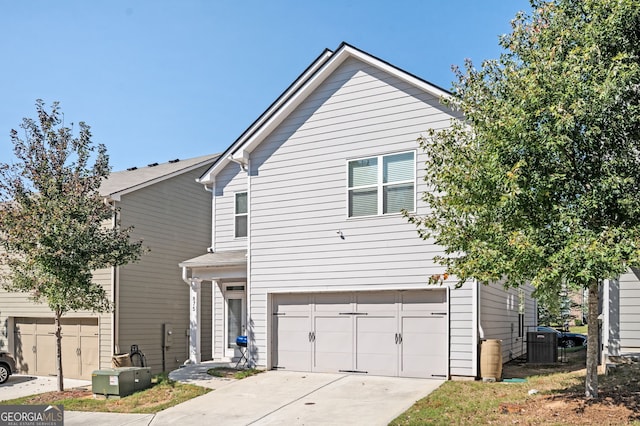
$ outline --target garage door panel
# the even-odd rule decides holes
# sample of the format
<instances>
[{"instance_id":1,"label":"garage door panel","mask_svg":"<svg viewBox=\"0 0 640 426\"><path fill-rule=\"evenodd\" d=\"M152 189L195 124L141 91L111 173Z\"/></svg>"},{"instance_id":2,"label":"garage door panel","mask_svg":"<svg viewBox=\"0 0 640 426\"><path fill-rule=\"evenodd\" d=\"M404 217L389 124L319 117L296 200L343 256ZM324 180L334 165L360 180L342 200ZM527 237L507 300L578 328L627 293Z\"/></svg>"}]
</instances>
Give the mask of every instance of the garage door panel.
<instances>
[{"instance_id":1,"label":"garage door panel","mask_svg":"<svg viewBox=\"0 0 640 426\"><path fill-rule=\"evenodd\" d=\"M447 350L446 317L440 316L418 317L404 316L401 321L402 327L401 366L401 375L407 377L421 377L425 378L446 376L448 371Z\"/></svg>"},{"instance_id":2,"label":"garage door panel","mask_svg":"<svg viewBox=\"0 0 640 426\"><path fill-rule=\"evenodd\" d=\"M36 337L34 332L30 333L24 327L15 333L15 351L14 356L20 373L25 374L35 374L36 368L35 354L36 342Z\"/></svg>"},{"instance_id":3,"label":"garage door panel","mask_svg":"<svg viewBox=\"0 0 640 426\"><path fill-rule=\"evenodd\" d=\"M310 333L311 329L310 314L310 297L306 294L282 294L274 297L272 341L274 349L272 353L273 358L272 363L273 367L296 371L311 371L311 352Z\"/></svg>"},{"instance_id":4,"label":"garage door panel","mask_svg":"<svg viewBox=\"0 0 640 426\"><path fill-rule=\"evenodd\" d=\"M394 376L398 374L397 318L395 316L379 317L367 317L356 317L356 355L356 370L378 375Z\"/></svg>"},{"instance_id":5,"label":"garage door panel","mask_svg":"<svg viewBox=\"0 0 640 426\"><path fill-rule=\"evenodd\" d=\"M36 355L36 374L41 375L57 375L56 368L56 343L55 336L51 334L40 334L38 326L38 333L36 336L36 346L37 350Z\"/></svg>"},{"instance_id":6,"label":"garage door panel","mask_svg":"<svg viewBox=\"0 0 640 426\"><path fill-rule=\"evenodd\" d=\"M79 354L78 340L76 336L67 335L62 337L62 352L63 372L66 377L77 377L81 375L81 368L80 364L81 360Z\"/></svg>"},{"instance_id":7,"label":"garage door panel","mask_svg":"<svg viewBox=\"0 0 640 426\"><path fill-rule=\"evenodd\" d=\"M277 296L277 303L274 304L274 314L294 314L296 313L301 314L308 313L310 308L309 304L310 300L309 296L305 294L282 294Z\"/></svg>"},{"instance_id":8,"label":"garage door panel","mask_svg":"<svg viewBox=\"0 0 640 426\"><path fill-rule=\"evenodd\" d=\"M356 309L357 312L371 314L371 313L378 314L384 314L388 313L393 316L397 310L396 301L396 292L378 292L366 293L357 294L356 299L357 306Z\"/></svg>"},{"instance_id":9,"label":"garage door panel","mask_svg":"<svg viewBox=\"0 0 640 426\"><path fill-rule=\"evenodd\" d=\"M351 297L350 295L331 293L324 294L318 294L313 298L314 306L314 311L322 313L327 312L333 312L337 313L342 312L349 312L352 310L351 305Z\"/></svg>"},{"instance_id":10,"label":"garage door panel","mask_svg":"<svg viewBox=\"0 0 640 426\"><path fill-rule=\"evenodd\" d=\"M316 317L314 321L315 322L314 357L314 371L321 372L333 372L343 370L350 370L354 367L352 358L353 350L352 318L348 316L339 316L337 317Z\"/></svg>"},{"instance_id":11,"label":"garage door panel","mask_svg":"<svg viewBox=\"0 0 640 426\"><path fill-rule=\"evenodd\" d=\"M406 312L417 311L445 309L446 307L446 291L402 291L400 293L402 310Z\"/></svg>"},{"instance_id":12,"label":"garage door panel","mask_svg":"<svg viewBox=\"0 0 640 426\"><path fill-rule=\"evenodd\" d=\"M99 347L97 334L86 331L89 336L80 336L80 358L81 368L80 375L85 377L99 368Z\"/></svg>"},{"instance_id":13,"label":"garage door panel","mask_svg":"<svg viewBox=\"0 0 640 426\"><path fill-rule=\"evenodd\" d=\"M54 334L56 330L55 323L53 319L49 319L44 318L40 319L36 320L37 333L40 334Z\"/></svg>"},{"instance_id":14,"label":"garage door panel","mask_svg":"<svg viewBox=\"0 0 640 426\"><path fill-rule=\"evenodd\" d=\"M274 345L277 349L274 353L274 360L273 362L275 367L288 369L296 371L309 371L311 364L310 360L311 346L309 339L310 325L308 316L292 316L280 317L280 316L275 319L276 332L274 334Z\"/></svg>"}]
</instances>

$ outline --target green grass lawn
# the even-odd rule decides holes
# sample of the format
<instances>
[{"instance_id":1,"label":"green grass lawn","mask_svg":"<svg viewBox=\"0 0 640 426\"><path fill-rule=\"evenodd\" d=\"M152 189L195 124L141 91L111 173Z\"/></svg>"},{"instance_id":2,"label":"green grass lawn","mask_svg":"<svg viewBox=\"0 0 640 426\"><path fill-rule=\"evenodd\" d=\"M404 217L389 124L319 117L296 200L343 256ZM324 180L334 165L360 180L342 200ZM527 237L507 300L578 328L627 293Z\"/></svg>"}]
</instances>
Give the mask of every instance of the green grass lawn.
<instances>
[{"instance_id":1,"label":"green grass lawn","mask_svg":"<svg viewBox=\"0 0 640 426\"><path fill-rule=\"evenodd\" d=\"M586 335L587 333L588 328L587 325L583 325L581 326L574 326L570 327L570 332L584 334Z\"/></svg>"},{"instance_id":2,"label":"green grass lawn","mask_svg":"<svg viewBox=\"0 0 640 426\"><path fill-rule=\"evenodd\" d=\"M179 404L188 400L208 393L212 389L176 382L169 379L164 375L154 378L151 387L128 396L116 399L95 398L91 391L85 390L81 391L49 392L0 402L0 405L38 405L42 404L63 405L65 410L80 411L130 413L156 413L165 409Z\"/></svg>"}]
</instances>

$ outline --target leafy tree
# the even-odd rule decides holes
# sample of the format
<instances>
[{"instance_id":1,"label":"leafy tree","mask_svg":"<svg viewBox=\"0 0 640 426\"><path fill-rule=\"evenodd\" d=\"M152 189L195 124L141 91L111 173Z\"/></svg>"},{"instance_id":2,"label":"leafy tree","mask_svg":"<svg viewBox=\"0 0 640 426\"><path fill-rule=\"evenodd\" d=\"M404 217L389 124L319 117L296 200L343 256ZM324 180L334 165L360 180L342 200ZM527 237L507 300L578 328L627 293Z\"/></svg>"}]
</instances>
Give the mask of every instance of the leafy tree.
<instances>
[{"instance_id":1,"label":"leafy tree","mask_svg":"<svg viewBox=\"0 0 640 426\"><path fill-rule=\"evenodd\" d=\"M55 317L56 357L59 391L63 391L63 379L61 345L61 317L66 313L77 310L108 311L111 307L104 288L92 280L92 270L129 263L138 259L142 249L141 242L131 242L129 236L131 229L115 229L104 224L115 214L109 205L104 203L99 191L102 180L107 178L110 171L106 149L103 145L93 146L89 126L80 122L78 135L74 137L71 129L62 123L58 103L53 103L50 113L40 99L36 102L37 120L25 118L21 126L26 133L22 140L15 129L10 132L17 163L0 165L0 241L4 249L0 262L8 267L3 277L3 285L7 290L28 293L36 303L46 303Z\"/></svg>"},{"instance_id":2,"label":"leafy tree","mask_svg":"<svg viewBox=\"0 0 640 426\"><path fill-rule=\"evenodd\" d=\"M640 260L640 21L639 0L531 0L532 11L519 13L512 22L513 31L499 40L504 50L499 59L485 61L478 70L468 61L463 70L457 70L451 98L445 101L466 118L445 130L431 131L419 140L427 156L425 179L433 190L423 195L432 210L424 217L411 217L423 238L432 238L446 250L437 260L462 281L473 279L486 283L507 278L507 286L518 286L530 281L544 297L559 296L564 281L570 288L588 289L588 335L586 397L594 398L598 396L597 375L599 281L615 278Z\"/></svg>"}]
</instances>

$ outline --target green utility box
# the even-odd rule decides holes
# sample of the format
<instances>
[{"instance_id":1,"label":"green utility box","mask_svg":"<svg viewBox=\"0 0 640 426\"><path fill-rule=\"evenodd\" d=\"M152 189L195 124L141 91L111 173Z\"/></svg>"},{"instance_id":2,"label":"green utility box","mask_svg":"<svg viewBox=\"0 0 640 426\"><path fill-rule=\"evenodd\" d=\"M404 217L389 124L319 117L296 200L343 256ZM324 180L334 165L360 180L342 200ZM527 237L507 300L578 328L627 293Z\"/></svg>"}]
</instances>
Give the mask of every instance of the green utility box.
<instances>
[{"instance_id":1,"label":"green utility box","mask_svg":"<svg viewBox=\"0 0 640 426\"><path fill-rule=\"evenodd\" d=\"M102 395L108 398L117 398L129 395L137 391L145 389L151 386L151 375L150 368L144 367L119 367L117 368L107 368L100 370L93 371L92 376L92 392L96 395Z\"/></svg>"}]
</instances>

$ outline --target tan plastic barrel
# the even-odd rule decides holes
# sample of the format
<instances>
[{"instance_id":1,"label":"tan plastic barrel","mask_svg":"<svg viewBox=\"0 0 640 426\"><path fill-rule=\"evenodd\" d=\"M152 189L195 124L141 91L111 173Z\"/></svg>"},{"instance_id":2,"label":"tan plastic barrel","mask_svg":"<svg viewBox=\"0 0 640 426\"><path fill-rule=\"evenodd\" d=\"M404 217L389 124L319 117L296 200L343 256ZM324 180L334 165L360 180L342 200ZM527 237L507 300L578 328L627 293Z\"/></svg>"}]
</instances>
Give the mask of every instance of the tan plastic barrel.
<instances>
[{"instance_id":1,"label":"tan plastic barrel","mask_svg":"<svg viewBox=\"0 0 640 426\"><path fill-rule=\"evenodd\" d=\"M115 354L112 358L112 366L113 368L124 367L128 367L132 366L130 355L127 353L124 354Z\"/></svg>"},{"instance_id":2,"label":"tan plastic barrel","mask_svg":"<svg viewBox=\"0 0 640 426\"><path fill-rule=\"evenodd\" d=\"M502 374L502 359L501 340L493 339L488 339L481 342L480 367L480 371L483 381L497 381L501 380Z\"/></svg>"}]
</instances>

